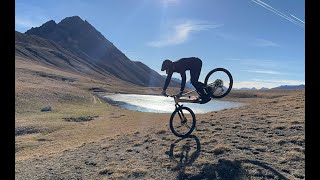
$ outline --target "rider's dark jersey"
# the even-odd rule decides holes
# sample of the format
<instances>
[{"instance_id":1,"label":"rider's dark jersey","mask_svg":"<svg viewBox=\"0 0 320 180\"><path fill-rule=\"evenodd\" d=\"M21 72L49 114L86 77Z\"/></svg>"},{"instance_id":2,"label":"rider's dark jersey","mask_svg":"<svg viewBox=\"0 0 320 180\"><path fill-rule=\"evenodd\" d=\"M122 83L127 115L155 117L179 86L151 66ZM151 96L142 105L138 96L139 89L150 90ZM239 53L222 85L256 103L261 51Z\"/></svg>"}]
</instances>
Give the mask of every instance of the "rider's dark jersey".
<instances>
[{"instance_id":1,"label":"rider's dark jersey","mask_svg":"<svg viewBox=\"0 0 320 180\"><path fill-rule=\"evenodd\" d=\"M181 87L180 90L183 91L185 87L186 79L186 73L184 73L188 70L190 70L191 81L193 85L197 82L199 77L202 65L202 61L199 58L195 57L191 57L187 58L182 58L172 63L172 67L169 68L165 84L164 85L163 90L166 90L170 82L173 72L181 73L180 74L182 79L181 83Z\"/></svg>"}]
</instances>

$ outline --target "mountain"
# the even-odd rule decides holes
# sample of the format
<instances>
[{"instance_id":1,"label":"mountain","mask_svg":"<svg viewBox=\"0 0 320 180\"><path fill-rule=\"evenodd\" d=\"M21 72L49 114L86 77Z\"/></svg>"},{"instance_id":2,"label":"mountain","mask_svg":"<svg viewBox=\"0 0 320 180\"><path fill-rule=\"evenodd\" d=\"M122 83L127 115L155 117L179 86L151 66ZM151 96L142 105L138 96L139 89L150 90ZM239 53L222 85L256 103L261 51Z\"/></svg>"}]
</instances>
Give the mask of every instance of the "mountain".
<instances>
[{"instance_id":1,"label":"mountain","mask_svg":"<svg viewBox=\"0 0 320 180\"><path fill-rule=\"evenodd\" d=\"M113 44L109 41L88 22L83 20L78 16L74 16L70 17L67 17L57 24L55 21L51 20L45 23L39 27L33 28L25 32L25 34L32 35L36 35L43 38L51 40L71 49L76 52L81 56L83 52L84 53L89 56L95 58L93 59L98 59L102 57L111 48L113 48Z\"/></svg>"},{"instance_id":2,"label":"mountain","mask_svg":"<svg viewBox=\"0 0 320 180\"><path fill-rule=\"evenodd\" d=\"M32 28L24 33L27 35L32 36L37 36L54 42L60 46L60 49L66 50L70 52L79 59L83 59L85 62L96 65L104 72L126 81L143 86L163 86L165 79L158 73L141 62L136 61L132 61L98 31L87 21L82 19L78 16L64 18L59 24L52 20L45 23L39 27ZM42 56L43 60L47 56ZM172 85L177 86L174 82Z\"/></svg>"},{"instance_id":3,"label":"mountain","mask_svg":"<svg viewBox=\"0 0 320 180\"><path fill-rule=\"evenodd\" d=\"M288 90L293 90L304 89L305 87L306 86L302 84L300 85L284 85L272 88L270 89Z\"/></svg>"},{"instance_id":4,"label":"mountain","mask_svg":"<svg viewBox=\"0 0 320 180\"><path fill-rule=\"evenodd\" d=\"M232 88L235 90L258 90L254 87L250 88Z\"/></svg>"},{"instance_id":5,"label":"mountain","mask_svg":"<svg viewBox=\"0 0 320 180\"><path fill-rule=\"evenodd\" d=\"M263 87L259 89L254 88L256 87L248 88L232 88L235 90L271 90L269 89L275 90L279 89L280 90L291 90L304 89L305 87L306 86L302 84L300 85L282 85L277 87L271 88L267 88Z\"/></svg>"},{"instance_id":6,"label":"mountain","mask_svg":"<svg viewBox=\"0 0 320 180\"><path fill-rule=\"evenodd\" d=\"M269 90L269 88L261 87L263 88L258 89L261 90Z\"/></svg>"},{"instance_id":7,"label":"mountain","mask_svg":"<svg viewBox=\"0 0 320 180\"><path fill-rule=\"evenodd\" d=\"M189 81L186 81L186 87L188 88L195 89L191 83L191 80L187 80Z\"/></svg>"},{"instance_id":8,"label":"mountain","mask_svg":"<svg viewBox=\"0 0 320 180\"><path fill-rule=\"evenodd\" d=\"M100 68L97 64L92 61L92 58L86 57L81 58L77 56L77 55L66 49L57 43L34 35L29 35L21 33L16 31L15 34L15 55L40 63L56 68L67 71L79 73L91 76L98 78L116 78L112 74Z\"/></svg>"}]
</instances>

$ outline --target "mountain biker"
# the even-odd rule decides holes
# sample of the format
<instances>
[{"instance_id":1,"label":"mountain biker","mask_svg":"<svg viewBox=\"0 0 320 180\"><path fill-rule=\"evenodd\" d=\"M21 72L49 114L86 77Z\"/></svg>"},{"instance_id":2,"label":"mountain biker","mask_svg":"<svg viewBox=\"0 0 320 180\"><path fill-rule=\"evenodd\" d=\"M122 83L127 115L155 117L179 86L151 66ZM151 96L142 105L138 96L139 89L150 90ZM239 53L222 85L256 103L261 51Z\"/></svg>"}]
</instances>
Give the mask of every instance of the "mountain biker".
<instances>
[{"instance_id":1,"label":"mountain biker","mask_svg":"<svg viewBox=\"0 0 320 180\"><path fill-rule=\"evenodd\" d=\"M161 94L165 96L169 96L166 94L166 90L170 82L173 72L181 73L180 74L182 79L181 84L181 86L179 94L181 96L185 87L186 81L186 71L189 70L190 72L191 79L191 83L199 94L200 95L199 99L201 104L202 104L206 103L212 99L206 93L203 88L203 83L202 83L198 81L200 74L202 66L202 60L196 57L189 57L187 58L182 58L174 62L168 59L164 60L162 64L161 71L167 70L166 71L167 77L162 91Z\"/></svg>"}]
</instances>

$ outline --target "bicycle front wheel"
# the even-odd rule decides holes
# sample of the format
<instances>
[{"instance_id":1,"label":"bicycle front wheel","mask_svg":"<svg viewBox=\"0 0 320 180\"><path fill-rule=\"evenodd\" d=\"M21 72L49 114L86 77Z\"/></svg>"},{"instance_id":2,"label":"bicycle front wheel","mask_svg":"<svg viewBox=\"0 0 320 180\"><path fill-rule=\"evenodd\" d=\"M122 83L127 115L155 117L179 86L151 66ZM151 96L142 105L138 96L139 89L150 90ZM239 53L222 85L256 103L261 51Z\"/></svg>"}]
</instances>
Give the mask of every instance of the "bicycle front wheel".
<instances>
[{"instance_id":1,"label":"bicycle front wheel","mask_svg":"<svg viewBox=\"0 0 320 180\"><path fill-rule=\"evenodd\" d=\"M227 95L231 91L233 84L233 79L231 73L227 70L223 68L217 68L215 69L214 69L208 73L205 79L204 86L205 84L205 89L209 95L213 98L221 98Z\"/></svg>"},{"instance_id":2,"label":"bicycle front wheel","mask_svg":"<svg viewBox=\"0 0 320 180\"><path fill-rule=\"evenodd\" d=\"M194 112L189 108L187 107L179 107L171 114L170 121L170 128L173 134L179 137L186 137L190 135L195 128L196 124L196 120Z\"/></svg>"}]
</instances>

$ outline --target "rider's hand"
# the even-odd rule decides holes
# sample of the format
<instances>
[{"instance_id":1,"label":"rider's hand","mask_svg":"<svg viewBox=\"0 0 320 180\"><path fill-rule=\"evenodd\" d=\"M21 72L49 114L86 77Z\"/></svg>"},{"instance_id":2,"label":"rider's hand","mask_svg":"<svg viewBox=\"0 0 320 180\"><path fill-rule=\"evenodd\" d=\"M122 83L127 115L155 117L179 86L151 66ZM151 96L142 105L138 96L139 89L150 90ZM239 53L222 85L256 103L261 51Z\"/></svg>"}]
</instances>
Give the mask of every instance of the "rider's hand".
<instances>
[{"instance_id":1,"label":"rider's hand","mask_svg":"<svg viewBox=\"0 0 320 180\"><path fill-rule=\"evenodd\" d=\"M166 92L166 90L162 90L161 95L168 97L166 96L168 96Z\"/></svg>"}]
</instances>

